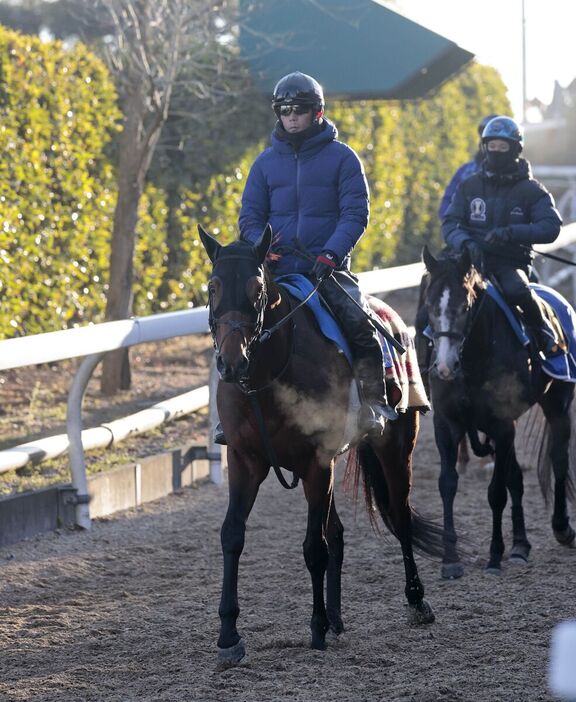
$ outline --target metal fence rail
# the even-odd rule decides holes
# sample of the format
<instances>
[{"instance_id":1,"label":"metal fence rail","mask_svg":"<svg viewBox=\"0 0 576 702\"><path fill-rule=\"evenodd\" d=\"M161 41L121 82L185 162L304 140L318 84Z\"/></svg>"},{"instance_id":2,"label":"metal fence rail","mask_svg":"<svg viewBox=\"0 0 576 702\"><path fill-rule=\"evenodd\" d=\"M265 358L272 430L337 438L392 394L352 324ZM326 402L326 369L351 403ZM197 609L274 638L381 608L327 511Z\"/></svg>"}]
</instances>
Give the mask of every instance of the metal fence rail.
<instances>
[{"instance_id":1,"label":"metal fence rail","mask_svg":"<svg viewBox=\"0 0 576 702\"><path fill-rule=\"evenodd\" d=\"M80 498L77 508L77 524L87 527L91 524L87 501L87 484L83 450L90 448L93 434L82 432L81 407L85 389L95 368L106 352L147 342L163 340L174 337L209 332L207 309L193 309L178 312L166 313L25 337L0 341L0 371L9 369L85 356L72 384L68 401L67 438L52 437L34 442L33 447L24 445L0 452L0 470L18 455L36 455L57 445L69 448L73 486ZM424 264L418 263L362 273L358 276L364 293L384 293L418 286L424 271ZM552 244L535 247L537 251L547 252L562 248L572 248L576 243L576 223L564 227L557 241ZM221 480L221 466L219 448L212 445L208 449L208 456L214 464L213 479ZM543 274L544 280L553 284L570 275L565 269L558 272L555 279ZM142 427L142 412L126 420L132 420ZM135 432L124 419L123 431L127 435ZM210 383L215 386L217 379L212 369ZM576 276L571 270L575 284L575 296L576 300ZM173 412L181 411L174 406ZM197 389L204 392L205 388Z\"/></svg>"}]
</instances>

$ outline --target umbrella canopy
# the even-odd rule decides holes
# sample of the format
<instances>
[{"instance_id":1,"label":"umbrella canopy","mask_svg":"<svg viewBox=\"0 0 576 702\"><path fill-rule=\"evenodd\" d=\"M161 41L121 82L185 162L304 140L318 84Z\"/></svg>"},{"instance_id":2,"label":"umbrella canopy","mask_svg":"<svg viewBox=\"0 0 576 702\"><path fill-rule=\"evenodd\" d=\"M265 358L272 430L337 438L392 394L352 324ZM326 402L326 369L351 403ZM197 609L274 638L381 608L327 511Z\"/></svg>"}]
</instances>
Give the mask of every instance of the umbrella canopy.
<instances>
[{"instance_id":1,"label":"umbrella canopy","mask_svg":"<svg viewBox=\"0 0 576 702\"><path fill-rule=\"evenodd\" d=\"M439 86L471 60L474 55L442 36L408 19L373 0L239 0L244 19L240 33L241 56L248 62L257 83L265 91L270 93L275 83L281 76L296 70L313 75L331 96L347 99L419 99Z\"/></svg>"}]
</instances>

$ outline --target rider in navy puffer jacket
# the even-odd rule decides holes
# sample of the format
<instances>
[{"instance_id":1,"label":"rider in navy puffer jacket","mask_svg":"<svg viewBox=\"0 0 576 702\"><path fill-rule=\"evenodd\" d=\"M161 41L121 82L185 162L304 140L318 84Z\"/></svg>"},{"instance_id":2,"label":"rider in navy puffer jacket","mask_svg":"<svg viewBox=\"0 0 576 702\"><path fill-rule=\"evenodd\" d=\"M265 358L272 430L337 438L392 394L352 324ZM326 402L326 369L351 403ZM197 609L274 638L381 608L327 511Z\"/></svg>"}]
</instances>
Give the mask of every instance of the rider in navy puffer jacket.
<instances>
[{"instance_id":1,"label":"rider in navy puffer jacket","mask_svg":"<svg viewBox=\"0 0 576 702\"><path fill-rule=\"evenodd\" d=\"M295 272L310 273L317 257L324 249L333 252L342 267L349 268L350 253L366 228L369 215L369 200L368 189L361 162L353 150L345 144L336 140L337 128L324 117L322 121L322 129L303 142L297 152L291 142L283 139L282 128L277 126L272 135L272 145L256 158L246 182L239 221L242 239L255 242L262 233L264 227L268 221L274 233L274 248L283 254L272 268L275 276Z\"/></svg>"},{"instance_id":2,"label":"rider in navy puffer jacket","mask_svg":"<svg viewBox=\"0 0 576 702\"><path fill-rule=\"evenodd\" d=\"M256 242L269 222L273 232L270 268L275 278L284 274L302 273L320 282L319 292L339 322L351 348L355 373L362 390L363 402L360 420L360 432L381 434L385 419L397 419L397 413L387 405L382 352L377 332L370 320L369 307L358 286L358 279L349 270L350 254L367 226L369 214L368 186L360 159L350 147L336 140L337 131L334 125L324 118L324 95L320 85L313 77L295 71L281 79L275 87L272 106L278 118L272 137L272 145L257 157L250 171L243 195L239 223L242 240Z\"/></svg>"}]
</instances>

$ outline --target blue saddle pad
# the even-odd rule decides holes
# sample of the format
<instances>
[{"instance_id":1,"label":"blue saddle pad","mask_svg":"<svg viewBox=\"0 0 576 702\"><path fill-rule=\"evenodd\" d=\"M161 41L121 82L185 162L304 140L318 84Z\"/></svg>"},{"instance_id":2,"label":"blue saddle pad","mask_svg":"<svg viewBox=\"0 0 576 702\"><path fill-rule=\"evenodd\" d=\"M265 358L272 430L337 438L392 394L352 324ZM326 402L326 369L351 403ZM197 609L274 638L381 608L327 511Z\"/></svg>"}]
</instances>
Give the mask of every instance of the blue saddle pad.
<instances>
[{"instance_id":1,"label":"blue saddle pad","mask_svg":"<svg viewBox=\"0 0 576 702\"><path fill-rule=\"evenodd\" d=\"M344 354L351 366L353 365L353 359L350 347L336 320L322 302L320 296L315 294L308 300L307 305L314 314L323 335L335 343ZM277 278L276 282L297 299L302 300L311 292L314 286L308 278L301 274L287 274ZM384 364L386 368L392 367L393 361L390 349L386 341L379 335L383 348Z\"/></svg>"},{"instance_id":2,"label":"blue saddle pad","mask_svg":"<svg viewBox=\"0 0 576 702\"><path fill-rule=\"evenodd\" d=\"M551 377L569 382L576 382L576 315L573 309L566 299L553 289L543 285L531 283L530 287L546 302L551 306L557 316L566 338L568 347L566 352L561 351L541 362L543 371ZM497 303L505 314L520 341L525 345L530 342L524 326L510 308L508 304L494 286L489 284L486 291Z\"/></svg>"}]
</instances>

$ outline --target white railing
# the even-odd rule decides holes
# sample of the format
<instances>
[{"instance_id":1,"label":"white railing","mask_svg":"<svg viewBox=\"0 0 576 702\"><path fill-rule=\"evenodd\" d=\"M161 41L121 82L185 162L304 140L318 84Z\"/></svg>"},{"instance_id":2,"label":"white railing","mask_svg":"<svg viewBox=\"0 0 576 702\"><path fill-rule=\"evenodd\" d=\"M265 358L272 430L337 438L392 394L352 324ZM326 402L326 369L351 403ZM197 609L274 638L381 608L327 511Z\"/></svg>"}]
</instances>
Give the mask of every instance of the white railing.
<instances>
[{"instance_id":1,"label":"white railing","mask_svg":"<svg viewBox=\"0 0 576 702\"><path fill-rule=\"evenodd\" d=\"M163 340L174 337L208 332L208 317L206 309L193 309L101 324L79 328L0 341L0 371L8 369L84 356L71 388L68 401L67 438L51 437L0 452L0 473L3 466L20 467L24 457L38 459L38 454L48 458L51 451L58 451L57 456L69 447L72 478L72 483L78 494L77 519L79 526L89 526L90 522L87 500L87 484L84 457L84 449L111 444L115 433L125 436L137 432L122 420L103 426L103 431L91 430L82 431L81 408L84 391L94 369L106 352L142 343ZM360 286L365 293L381 293L418 286L424 271L424 264L419 262L403 266L394 267L359 274ZM175 405L169 409L165 406L179 398L174 398L128 418L140 429L158 425L175 414L182 414L181 408ZM534 247L538 251L547 252L574 246L576 242L576 223L564 227L556 243ZM217 481L221 480L221 461L212 444L207 454L211 459L211 477ZM544 275L546 282L553 285L564 277L566 269L562 269L553 280ZM194 391L205 397L206 387ZM571 269L574 278L576 299L576 268ZM189 393L180 397L190 401ZM197 405L198 395L191 402ZM10 465L10 461L16 461L18 465ZM96 443L97 434L101 443Z\"/></svg>"}]
</instances>

